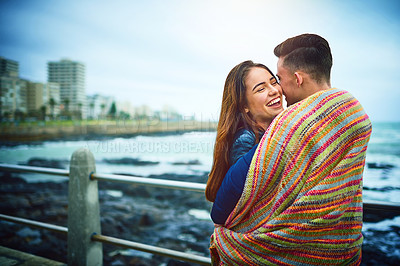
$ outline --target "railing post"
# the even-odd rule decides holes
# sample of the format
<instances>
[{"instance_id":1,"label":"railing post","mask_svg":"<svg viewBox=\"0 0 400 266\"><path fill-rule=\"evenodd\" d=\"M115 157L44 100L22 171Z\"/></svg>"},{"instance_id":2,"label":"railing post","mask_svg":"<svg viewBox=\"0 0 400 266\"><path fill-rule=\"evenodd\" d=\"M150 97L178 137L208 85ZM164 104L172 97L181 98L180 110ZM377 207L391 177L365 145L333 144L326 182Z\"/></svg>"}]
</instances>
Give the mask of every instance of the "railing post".
<instances>
[{"instance_id":1,"label":"railing post","mask_svg":"<svg viewBox=\"0 0 400 266\"><path fill-rule=\"evenodd\" d=\"M81 266L85 265L102 265L103 261L103 257L102 244L91 240L93 233L101 234L100 217L98 194L98 186L97 181L90 179L90 174L95 172L95 162L93 154L87 148L81 148L74 152L71 158L70 165L69 190L68 195L68 264Z\"/></svg>"}]
</instances>

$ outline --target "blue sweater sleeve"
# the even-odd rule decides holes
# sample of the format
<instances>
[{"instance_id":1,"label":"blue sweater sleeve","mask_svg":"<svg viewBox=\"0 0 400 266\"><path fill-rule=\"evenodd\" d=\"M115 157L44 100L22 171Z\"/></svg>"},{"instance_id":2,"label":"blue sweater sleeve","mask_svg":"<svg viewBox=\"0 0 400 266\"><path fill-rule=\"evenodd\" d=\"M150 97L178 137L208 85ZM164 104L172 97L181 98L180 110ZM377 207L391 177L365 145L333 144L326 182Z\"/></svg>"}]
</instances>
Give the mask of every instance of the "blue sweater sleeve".
<instances>
[{"instance_id":1,"label":"blue sweater sleeve","mask_svg":"<svg viewBox=\"0 0 400 266\"><path fill-rule=\"evenodd\" d=\"M258 145L255 145L252 149L239 159L234 165L230 167L222 182L221 186L218 191L211 212L211 218L215 224L224 224L226 220L236 205L240 198L243 191L248 170L253 156Z\"/></svg>"}]
</instances>

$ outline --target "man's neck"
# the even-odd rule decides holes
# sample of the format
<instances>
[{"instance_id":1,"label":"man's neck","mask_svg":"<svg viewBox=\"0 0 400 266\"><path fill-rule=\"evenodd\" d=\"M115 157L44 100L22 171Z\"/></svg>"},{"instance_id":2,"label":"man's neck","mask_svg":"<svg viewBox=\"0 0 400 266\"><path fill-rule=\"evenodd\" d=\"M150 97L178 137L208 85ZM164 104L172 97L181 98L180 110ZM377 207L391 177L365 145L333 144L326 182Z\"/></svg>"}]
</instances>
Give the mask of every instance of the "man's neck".
<instances>
[{"instance_id":1,"label":"man's neck","mask_svg":"<svg viewBox=\"0 0 400 266\"><path fill-rule=\"evenodd\" d=\"M320 91L327 90L331 88L330 84L329 84L326 82L322 82L318 83L314 81L310 81L312 82L308 82L308 84L304 86L305 98L314 94Z\"/></svg>"}]
</instances>

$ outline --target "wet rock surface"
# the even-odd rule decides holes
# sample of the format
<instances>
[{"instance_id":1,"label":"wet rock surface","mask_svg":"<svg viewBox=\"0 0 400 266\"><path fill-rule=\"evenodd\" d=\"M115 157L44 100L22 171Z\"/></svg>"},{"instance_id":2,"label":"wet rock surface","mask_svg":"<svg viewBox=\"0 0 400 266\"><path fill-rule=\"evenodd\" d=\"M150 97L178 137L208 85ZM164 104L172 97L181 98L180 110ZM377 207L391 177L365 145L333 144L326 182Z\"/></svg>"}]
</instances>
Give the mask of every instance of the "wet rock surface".
<instances>
[{"instance_id":1,"label":"wet rock surface","mask_svg":"<svg viewBox=\"0 0 400 266\"><path fill-rule=\"evenodd\" d=\"M102 160L106 163L111 164L122 164L127 165L144 166L149 166L159 164L159 162L141 160L137 158L130 158L124 157L126 158L114 159L106 159Z\"/></svg>"},{"instance_id":2,"label":"wet rock surface","mask_svg":"<svg viewBox=\"0 0 400 266\"><path fill-rule=\"evenodd\" d=\"M204 198L203 193L148 187L103 181L99 183L99 194L101 218L102 234L123 239L209 257L209 238L213 230L212 221L199 219L192 215L191 209L206 213L210 210L211 206ZM68 197L68 182L26 183L18 174L3 172L0 176L0 213L63 226L67 227ZM65 235L22 225L0 221L0 245L59 261L67 263L67 239ZM388 230L369 230L364 234L363 257L362 265L400 265L399 257L400 244L397 240L400 236L400 227L393 226ZM165 257L128 249L124 249L103 243L103 255L104 265L192 265L192 264ZM207 174L190 176L184 175L165 174L165 175L149 177L194 182L205 182ZM395 214L385 215L378 213L364 213L364 221L371 223L375 223L395 217Z\"/></svg>"},{"instance_id":3,"label":"wet rock surface","mask_svg":"<svg viewBox=\"0 0 400 266\"><path fill-rule=\"evenodd\" d=\"M213 226L211 220L198 219L188 211L192 209L208 212L211 206L204 198L203 193L131 185L121 183L99 182L99 194L101 218L102 234L127 240L209 257L208 245ZM56 183L49 182L43 183L27 183L15 173L0 173L0 213L66 227L67 223L68 201L68 182ZM0 221L0 245L19 250L58 261L67 263L67 239L65 235L22 225ZM103 255L104 265L191 265L191 264L166 257L158 256L143 252L123 249L112 245L103 244ZM194 182L198 182L205 177L198 176L189 178ZM182 180L180 176L169 175L170 179ZM152 176L158 178L162 176Z\"/></svg>"},{"instance_id":4,"label":"wet rock surface","mask_svg":"<svg viewBox=\"0 0 400 266\"><path fill-rule=\"evenodd\" d=\"M67 169L69 165L69 161L67 160L50 160L42 158L30 158L26 164L22 163L22 165L25 165L39 167L51 168L62 169Z\"/></svg>"}]
</instances>

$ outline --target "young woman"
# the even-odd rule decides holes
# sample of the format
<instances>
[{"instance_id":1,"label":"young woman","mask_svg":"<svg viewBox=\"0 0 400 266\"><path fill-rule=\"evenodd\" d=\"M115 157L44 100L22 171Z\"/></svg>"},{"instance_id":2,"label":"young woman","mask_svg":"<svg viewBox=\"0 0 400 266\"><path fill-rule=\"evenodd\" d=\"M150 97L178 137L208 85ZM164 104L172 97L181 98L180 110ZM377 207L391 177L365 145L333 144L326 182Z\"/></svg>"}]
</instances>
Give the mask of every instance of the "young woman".
<instances>
[{"instance_id":1,"label":"young woman","mask_svg":"<svg viewBox=\"0 0 400 266\"><path fill-rule=\"evenodd\" d=\"M265 131L271 123L274 118L283 110L282 101L282 90L276 78L273 74L265 65L253 63L252 61L245 61L234 67L230 72L227 77L224 88L221 110L217 131L217 135L214 150L214 155L212 168L208 180L205 193L207 200L214 202L218 191L226 174L231 166L235 164L237 160L250 151L254 152L255 148L253 148L259 141ZM252 154L246 156L251 158Z\"/></svg>"}]
</instances>

